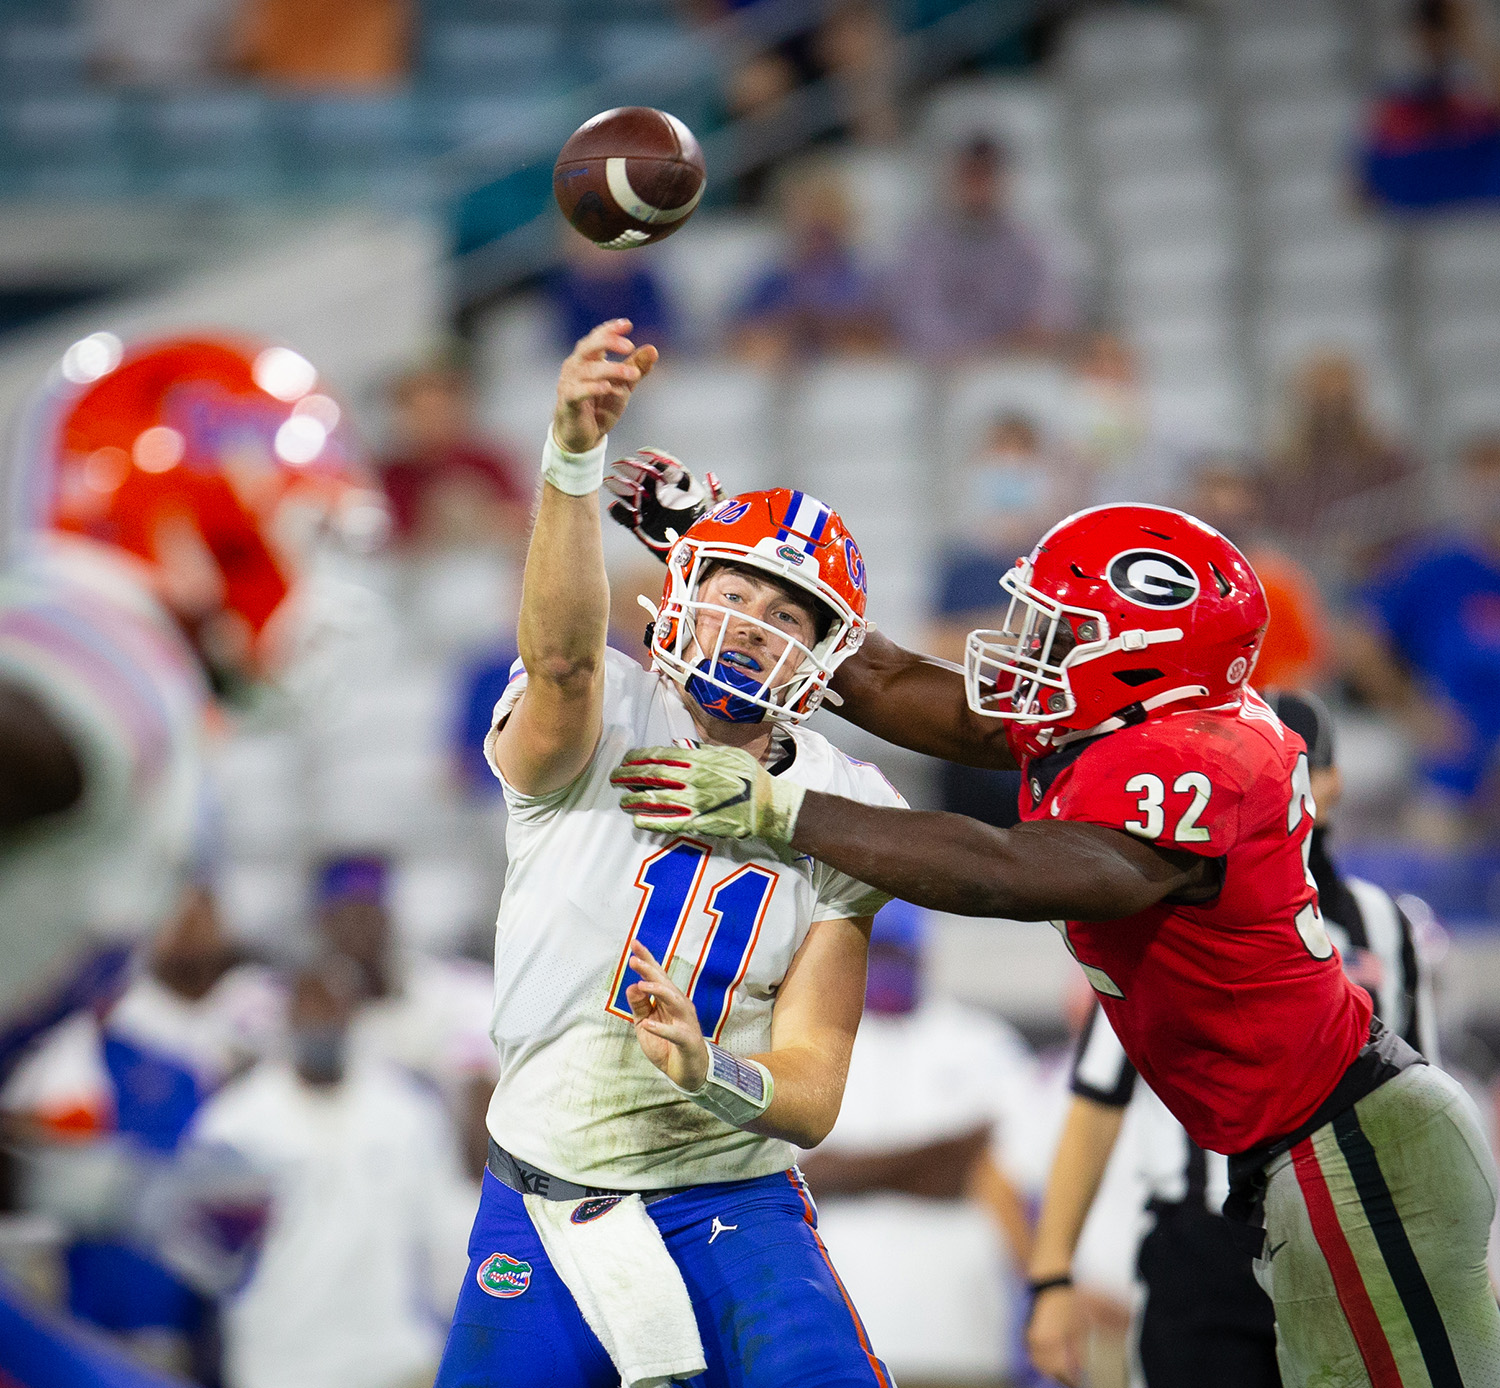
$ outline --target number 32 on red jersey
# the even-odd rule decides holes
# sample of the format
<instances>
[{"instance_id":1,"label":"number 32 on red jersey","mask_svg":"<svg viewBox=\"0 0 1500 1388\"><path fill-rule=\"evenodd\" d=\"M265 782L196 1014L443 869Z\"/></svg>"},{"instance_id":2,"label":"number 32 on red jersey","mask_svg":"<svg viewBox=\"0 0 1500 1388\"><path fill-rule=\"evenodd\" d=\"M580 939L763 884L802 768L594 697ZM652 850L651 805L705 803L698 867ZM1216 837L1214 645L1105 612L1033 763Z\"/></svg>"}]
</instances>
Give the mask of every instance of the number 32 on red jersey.
<instances>
[{"instance_id":1,"label":"number 32 on red jersey","mask_svg":"<svg viewBox=\"0 0 1500 1388\"><path fill-rule=\"evenodd\" d=\"M1173 802L1168 805L1166 781L1154 773L1139 773L1126 779L1125 791L1136 800L1137 817L1125 820L1122 827L1136 836L1153 841L1187 845L1209 842L1211 832L1200 823L1214 792L1209 776L1196 770L1179 774L1172 783ZM1315 882L1310 869L1311 829L1316 810L1311 788L1308 758L1305 753L1298 756L1293 773L1286 828L1289 838L1307 820L1301 843L1304 878L1315 894L1297 913L1293 921L1304 946L1315 959L1327 959L1334 951L1318 906ZM1106 996L1124 998L1124 992L1104 970L1078 960L1093 988ZM1069 935L1066 921L1053 921L1074 957L1078 958ZM1170 836L1163 835L1170 816L1173 824Z\"/></svg>"}]
</instances>

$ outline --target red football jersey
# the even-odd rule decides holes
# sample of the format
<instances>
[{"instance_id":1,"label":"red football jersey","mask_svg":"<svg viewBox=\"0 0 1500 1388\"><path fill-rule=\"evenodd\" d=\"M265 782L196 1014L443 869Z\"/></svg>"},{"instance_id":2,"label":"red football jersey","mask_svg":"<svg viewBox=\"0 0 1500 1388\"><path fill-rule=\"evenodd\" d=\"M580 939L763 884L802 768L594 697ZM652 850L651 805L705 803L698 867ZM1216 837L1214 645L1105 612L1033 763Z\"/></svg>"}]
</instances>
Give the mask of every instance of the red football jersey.
<instances>
[{"instance_id":1,"label":"red football jersey","mask_svg":"<svg viewBox=\"0 0 1500 1388\"><path fill-rule=\"evenodd\" d=\"M1054 922L1084 969L1130 1061L1200 1146L1231 1155L1294 1130L1317 1109L1367 1039L1372 1008L1368 994L1348 981L1323 925L1306 856L1313 823L1305 744L1248 689L1234 707L1166 714L1104 736L1070 760L1066 751L1025 765L1021 801L1023 820L1060 819L1098 824L1224 862L1223 889L1202 906L1160 904L1134 915L1107 922Z\"/></svg>"}]
</instances>

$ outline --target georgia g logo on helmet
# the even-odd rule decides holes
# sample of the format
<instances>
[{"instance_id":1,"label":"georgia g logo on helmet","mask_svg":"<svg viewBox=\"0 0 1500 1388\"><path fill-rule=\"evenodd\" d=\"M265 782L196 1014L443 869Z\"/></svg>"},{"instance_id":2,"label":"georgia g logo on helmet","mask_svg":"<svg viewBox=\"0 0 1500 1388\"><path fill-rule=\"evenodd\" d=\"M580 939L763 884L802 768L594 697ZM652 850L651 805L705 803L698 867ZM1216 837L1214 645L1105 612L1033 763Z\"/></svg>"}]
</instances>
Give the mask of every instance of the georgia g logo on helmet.
<instances>
[{"instance_id":1,"label":"georgia g logo on helmet","mask_svg":"<svg viewBox=\"0 0 1500 1388\"><path fill-rule=\"evenodd\" d=\"M1112 589L1129 602L1159 610L1175 609L1190 605L1199 595L1200 585L1196 574L1188 564L1168 552L1152 549L1131 549L1118 554L1108 565L1106 576Z\"/></svg>"}]
</instances>

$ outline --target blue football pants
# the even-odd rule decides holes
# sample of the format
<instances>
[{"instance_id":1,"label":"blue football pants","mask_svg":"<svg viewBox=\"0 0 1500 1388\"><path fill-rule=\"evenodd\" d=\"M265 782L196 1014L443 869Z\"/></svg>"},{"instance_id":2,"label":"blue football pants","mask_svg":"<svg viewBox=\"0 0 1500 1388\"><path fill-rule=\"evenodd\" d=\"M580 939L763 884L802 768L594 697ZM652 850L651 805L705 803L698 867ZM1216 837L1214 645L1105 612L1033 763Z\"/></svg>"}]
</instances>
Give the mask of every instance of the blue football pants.
<instances>
[{"instance_id":1,"label":"blue football pants","mask_svg":"<svg viewBox=\"0 0 1500 1388\"><path fill-rule=\"evenodd\" d=\"M798 1172L790 1171L752 1180L691 1187L647 1206L691 1294L706 1360L707 1372L684 1382L703 1388L894 1388L816 1232L816 1211ZM520 1196L486 1172L470 1243L470 1264L434 1388L618 1388L619 1375L547 1258Z\"/></svg>"}]
</instances>

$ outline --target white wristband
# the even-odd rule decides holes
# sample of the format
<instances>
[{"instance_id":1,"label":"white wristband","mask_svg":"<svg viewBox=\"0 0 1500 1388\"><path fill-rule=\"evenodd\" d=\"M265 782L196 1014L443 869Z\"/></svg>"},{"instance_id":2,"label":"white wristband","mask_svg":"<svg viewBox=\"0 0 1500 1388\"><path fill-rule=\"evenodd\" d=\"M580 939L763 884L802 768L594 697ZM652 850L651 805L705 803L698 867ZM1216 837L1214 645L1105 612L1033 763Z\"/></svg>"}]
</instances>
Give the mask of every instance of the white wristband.
<instances>
[{"instance_id":1,"label":"white wristband","mask_svg":"<svg viewBox=\"0 0 1500 1388\"><path fill-rule=\"evenodd\" d=\"M559 490L569 495L582 496L599 491L603 483L608 436L604 436L595 448L583 453L569 453L559 447L549 429L542 460L542 477Z\"/></svg>"},{"instance_id":2,"label":"white wristband","mask_svg":"<svg viewBox=\"0 0 1500 1388\"><path fill-rule=\"evenodd\" d=\"M742 1127L760 1117L771 1104L774 1094L774 1079L769 1070L758 1061L736 1055L711 1042L706 1042L709 1053L709 1070L703 1085L695 1091L686 1090L669 1080L673 1087L696 1104L732 1126Z\"/></svg>"}]
</instances>

